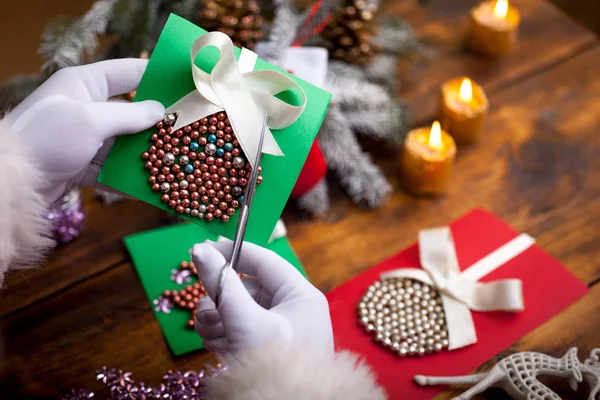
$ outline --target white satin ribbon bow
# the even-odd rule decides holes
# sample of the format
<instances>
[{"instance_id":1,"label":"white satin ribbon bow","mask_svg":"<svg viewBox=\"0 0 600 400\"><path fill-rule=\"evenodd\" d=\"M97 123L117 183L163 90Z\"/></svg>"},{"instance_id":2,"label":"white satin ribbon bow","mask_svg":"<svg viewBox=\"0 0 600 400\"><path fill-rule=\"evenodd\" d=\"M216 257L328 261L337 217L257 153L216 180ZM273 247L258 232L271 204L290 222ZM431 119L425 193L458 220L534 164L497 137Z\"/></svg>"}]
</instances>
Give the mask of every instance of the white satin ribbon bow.
<instances>
[{"instance_id":1,"label":"white satin ribbon bow","mask_svg":"<svg viewBox=\"0 0 600 400\"><path fill-rule=\"evenodd\" d=\"M192 46L190 55L193 79L196 89L166 109L166 113L178 113L178 119L173 129L178 129L199 119L220 111L226 111L235 134L250 164L254 166L257 152L259 135L263 125L265 112L269 117L268 128L281 129L293 124L299 117L305 108L306 96L300 86L287 76L279 72L268 70L253 71L258 55L243 47L237 64L232 40L222 32L210 32L198 38ZM194 60L199 53L205 46L213 46L220 50L220 57L210 74L203 71L195 65ZM302 96L302 104L298 106L291 105L273 96L288 89L298 89ZM283 156L282 152L269 129L266 129L262 153Z\"/></svg>"},{"instance_id":2,"label":"white satin ribbon bow","mask_svg":"<svg viewBox=\"0 0 600 400\"><path fill-rule=\"evenodd\" d=\"M382 274L380 279L397 278L410 278L418 280L435 287L441 295L448 329L449 351L478 342L474 324L470 310L481 311L493 311L498 310L515 312L524 310L521 280L515 279L500 280L487 283L477 283L479 279L501 266L527 249L536 241L524 233L489 254L462 272L460 272L451 230L447 227L419 231L419 252L420 262L423 269L405 268L390 271Z\"/></svg>"}]
</instances>

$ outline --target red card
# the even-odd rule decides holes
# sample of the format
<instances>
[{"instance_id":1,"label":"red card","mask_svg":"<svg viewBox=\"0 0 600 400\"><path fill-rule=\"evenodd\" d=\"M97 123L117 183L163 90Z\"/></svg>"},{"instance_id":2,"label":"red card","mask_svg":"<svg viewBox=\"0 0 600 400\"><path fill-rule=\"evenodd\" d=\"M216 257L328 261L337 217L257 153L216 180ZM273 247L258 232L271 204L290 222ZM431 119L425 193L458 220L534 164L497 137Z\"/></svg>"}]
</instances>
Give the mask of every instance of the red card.
<instances>
[{"instance_id":1,"label":"red card","mask_svg":"<svg viewBox=\"0 0 600 400\"><path fill-rule=\"evenodd\" d=\"M416 244L385 261L332 291L328 295L336 345L336 349L345 349L361 355L376 372L379 382L385 389L390 399L429 399L442 391L444 387L420 387L413 383L413 375L462 375L467 374L587 293L588 287L539 247L533 246L483 278L481 282L500 279L517 278L522 280L525 306L525 311L518 313L492 312L472 312L479 342L464 348L418 358L409 357L402 359L375 343L358 323L357 304L369 285L376 281L382 272L403 267L419 267L418 248ZM479 208L451 224L461 271L520 234L493 215Z\"/></svg>"}]
</instances>

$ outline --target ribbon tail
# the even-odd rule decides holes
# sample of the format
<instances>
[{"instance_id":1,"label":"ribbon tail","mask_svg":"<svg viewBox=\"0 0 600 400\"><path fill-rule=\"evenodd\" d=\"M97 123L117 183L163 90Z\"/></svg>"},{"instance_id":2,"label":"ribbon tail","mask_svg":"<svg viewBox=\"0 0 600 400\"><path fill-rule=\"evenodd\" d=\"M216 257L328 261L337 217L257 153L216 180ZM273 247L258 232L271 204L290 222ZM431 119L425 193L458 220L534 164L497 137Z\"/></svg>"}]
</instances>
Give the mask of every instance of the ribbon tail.
<instances>
[{"instance_id":1,"label":"ribbon tail","mask_svg":"<svg viewBox=\"0 0 600 400\"><path fill-rule=\"evenodd\" d=\"M223 110L224 109L210 102L199 93L198 91L194 90L172 105L165 110L166 113L176 113L178 116L176 122L173 127L174 131L179 129L209 115Z\"/></svg>"},{"instance_id":2,"label":"ribbon tail","mask_svg":"<svg viewBox=\"0 0 600 400\"><path fill-rule=\"evenodd\" d=\"M254 71L244 75L244 80L250 89L252 96L259 107L267 111L270 118L269 123L269 127L275 129L282 129L291 125L300 117L305 108L307 99L305 93L300 86L295 83L291 78L275 71L263 71ZM280 93L291 90L296 102L300 105L291 105L274 96Z\"/></svg>"},{"instance_id":3,"label":"ribbon tail","mask_svg":"<svg viewBox=\"0 0 600 400\"><path fill-rule=\"evenodd\" d=\"M477 311L503 311L516 312L524 310L524 304L522 286L522 282L517 279L507 279L484 283L473 283L469 281L464 281L453 284L449 291L453 296L462 301L471 309Z\"/></svg>"},{"instance_id":4,"label":"ribbon tail","mask_svg":"<svg viewBox=\"0 0 600 400\"><path fill-rule=\"evenodd\" d=\"M411 268L402 268L385 272L380 275L380 279L401 278L406 278L418 280L424 283L437 287L442 299L442 304L448 332L449 350L460 348L477 342L477 337L474 322L469 308L462 300L455 298L453 294L444 289L439 288L427 272L421 269Z\"/></svg>"},{"instance_id":5,"label":"ribbon tail","mask_svg":"<svg viewBox=\"0 0 600 400\"><path fill-rule=\"evenodd\" d=\"M448 280L456 276L460 273L455 247L451 230L447 227L429 229L419 231L419 256L421 265L431 276L438 288L444 288Z\"/></svg>"},{"instance_id":6,"label":"ribbon tail","mask_svg":"<svg viewBox=\"0 0 600 400\"><path fill-rule=\"evenodd\" d=\"M473 319L470 310L464 303L449 296L442 294L443 309L445 313L446 323L448 331L449 350L458 349L477 342L477 336Z\"/></svg>"},{"instance_id":7,"label":"ribbon tail","mask_svg":"<svg viewBox=\"0 0 600 400\"><path fill-rule=\"evenodd\" d=\"M287 230L285 225L282 219L279 219L276 224L275 228L269 240L269 244L270 243L278 239L285 237L287 234Z\"/></svg>"}]
</instances>

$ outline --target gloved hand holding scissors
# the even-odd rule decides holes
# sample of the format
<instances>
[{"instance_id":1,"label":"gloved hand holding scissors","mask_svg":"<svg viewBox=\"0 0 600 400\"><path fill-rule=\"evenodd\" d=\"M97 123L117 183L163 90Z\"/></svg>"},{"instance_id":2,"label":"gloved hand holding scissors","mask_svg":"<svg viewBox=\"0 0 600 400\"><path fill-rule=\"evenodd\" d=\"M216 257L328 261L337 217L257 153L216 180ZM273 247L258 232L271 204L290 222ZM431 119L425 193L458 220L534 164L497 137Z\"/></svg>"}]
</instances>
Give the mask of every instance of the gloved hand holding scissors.
<instances>
[{"instance_id":1,"label":"gloved hand holding scissors","mask_svg":"<svg viewBox=\"0 0 600 400\"><path fill-rule=\"evenodd\" d=\"M253 169L248 180L245 197L241 207L234 242L212 246L207 243L195 246L192 251L193 260L198 270L199 276L209 295L200 302L196 316L196 330L205 341L205 347L210 350L235 354L242 349L255 347L262 342L278 341L283 346L308 346L320 354L332 353L333 341L328 305L324 295L304 279L290 264L274 253L243 241L258 176L257 170ZM268 118L266 114L259 139L256 163L260 165L261 153ZM244 278L246 286L231 269L250 276Z\"/></svg>"},{"instance_id":2,"label":"gloved hand holding scissors","mask_svg":"<svg viewBox=\"0 0 600 400\"><path fill-rule=\"evenodd\" d=\"M234 272L226 275L218 310L215 306L214 301L222 267L231 256L232 242L211 243L205 242L194 247L192 253L194 263L208 295L201 300L196 315L196 330L203 339L205 348L211 351L233 353L274 341L284 346L307 348L319 353L333 353L333 337L328 304L324 295L312 285L289 263L274 252L249 243L244 243L237 269L240 273L249 275L240 279Z\"/></svg>"}]
</instances>

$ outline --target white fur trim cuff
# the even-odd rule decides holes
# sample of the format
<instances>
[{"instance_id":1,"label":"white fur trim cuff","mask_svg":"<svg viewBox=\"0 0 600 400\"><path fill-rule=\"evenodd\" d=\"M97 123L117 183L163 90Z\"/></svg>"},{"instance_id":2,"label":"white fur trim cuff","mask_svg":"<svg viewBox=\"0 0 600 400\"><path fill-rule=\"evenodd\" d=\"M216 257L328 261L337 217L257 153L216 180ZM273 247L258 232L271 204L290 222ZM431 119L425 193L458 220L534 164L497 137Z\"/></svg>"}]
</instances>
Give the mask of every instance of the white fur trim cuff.
<instances>
[{"instance_id":1,"label":"white fur trim cuff","mask_svg":"<svg viewBox=\"0 0 600 400\"><path fill-rule=\"evenodd\" d=\"M283 346L271 344L266 347L243 352L235 357L228 357L224 360L227 370L218 377L208 380L206 393L209 400L297 400L315 399L324 400L334 399L355 400L386 400L385 392L377 384L375 376L367 365L356 356L348 352L342 352L324 356L315 356L305 349L282 350Z\"/></svg>"},{"instance_id":2,"label":"white fur trim cuff","mask_svg":"<svg viewBox=\"0 0 600 400\"><path fill-rule=\"evenodd\" d=\"M28 160L26 151L22 148L19 136L11 132L6 122L0 120L0 287L2 286L5 273L10 270L32 267L45 256L46 252L51 249L54 243L50 237L51 225L49 221L44 218L43 214L47 207L36 190L40 187L41 180L40 173Z\"/></svg>"}]
</instances>

